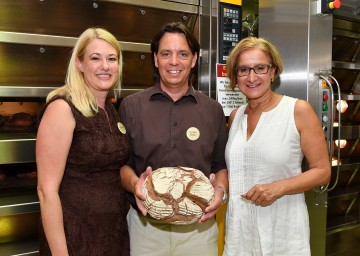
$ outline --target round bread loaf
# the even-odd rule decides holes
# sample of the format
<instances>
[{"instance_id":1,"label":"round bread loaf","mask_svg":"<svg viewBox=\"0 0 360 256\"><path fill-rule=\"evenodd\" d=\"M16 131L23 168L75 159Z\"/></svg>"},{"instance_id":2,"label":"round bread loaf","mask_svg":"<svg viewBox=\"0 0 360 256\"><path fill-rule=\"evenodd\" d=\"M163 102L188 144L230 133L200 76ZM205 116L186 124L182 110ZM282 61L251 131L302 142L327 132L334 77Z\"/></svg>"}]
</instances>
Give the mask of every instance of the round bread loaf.
<instances>
[{"instance_id":1,"label":"round bread loaf","mask_svg":"<svg viewBox=\"0 0 360 256\"><path fill-rule=\"evenodd\" d=\"M146 199L143 203L149 214L155 219L174 224L190 224L199 220L204 213L205 208L211 203L214 197L214 189L208 178L200 171L196 169L185 167L163 167L154 171L146 178L142 188Z\"/></svg>"},{"instance_id":2,"label":"round bread loaf","mask_svg":"<svg viewBox=\"0 0 360 256\"><path fill-rule=\"evenodd\" d=\"M34 125L34 118L28 113L20 112L12 115L4 122L4 126L13 127L30 127Z\"/></svg>"}]
</instances>

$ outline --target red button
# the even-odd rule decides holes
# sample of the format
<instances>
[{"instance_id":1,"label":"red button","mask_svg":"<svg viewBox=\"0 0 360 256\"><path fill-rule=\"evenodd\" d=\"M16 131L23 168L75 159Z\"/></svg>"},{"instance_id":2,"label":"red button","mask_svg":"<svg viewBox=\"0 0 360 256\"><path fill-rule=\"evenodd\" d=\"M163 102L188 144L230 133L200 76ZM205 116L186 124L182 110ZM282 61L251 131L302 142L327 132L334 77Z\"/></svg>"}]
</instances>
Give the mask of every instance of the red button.
<instances>
[{"instance_id":1,"label":"red button","mask_svg":"<svg viewBox=\"0 0 360 256\"><path fill-rule=\"evenodd\" d=\"M323 96L323 100L326 101L329 99L329 95L326 93L324 93Z\"/></svg>"},{"instance_id":2,"label":"red button","mask_svg":"<svg viewBox=\"0 0 360 256\"><path fill-rule=\"evenodd\" d=\"M336 0L334 1L329 3L329 8L332 9L339 9L341 5L341 4L340 0Z\"/></svg>"}]
</instances>

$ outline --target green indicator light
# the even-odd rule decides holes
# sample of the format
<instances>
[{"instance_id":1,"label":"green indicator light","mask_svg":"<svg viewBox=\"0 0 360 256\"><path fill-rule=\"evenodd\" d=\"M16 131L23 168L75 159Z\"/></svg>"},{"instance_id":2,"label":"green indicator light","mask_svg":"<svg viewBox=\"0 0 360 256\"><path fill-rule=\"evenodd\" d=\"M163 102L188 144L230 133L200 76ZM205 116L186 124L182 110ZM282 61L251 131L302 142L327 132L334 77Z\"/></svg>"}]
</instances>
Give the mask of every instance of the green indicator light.
<instances>
[{"instance_id":1,"label":"green indicator light","mask_svg":"<svg viewBox=\"0 0 360 256\"><path fill-rule=\"evenodd\" d=\"M328 109L328 105L327 104L323 104L323 108L322 106L323 111L327 111Z\"/></svg>"}]
</instances>

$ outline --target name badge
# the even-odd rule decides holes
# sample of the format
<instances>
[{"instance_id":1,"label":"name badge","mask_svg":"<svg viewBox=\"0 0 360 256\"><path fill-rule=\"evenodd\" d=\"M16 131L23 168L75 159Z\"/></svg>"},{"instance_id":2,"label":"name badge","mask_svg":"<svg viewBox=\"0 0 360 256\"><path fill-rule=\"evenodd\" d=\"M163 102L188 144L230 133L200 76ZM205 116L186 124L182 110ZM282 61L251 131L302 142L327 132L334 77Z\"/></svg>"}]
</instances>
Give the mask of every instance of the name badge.
<instances>
[{"instance_id":1,"label":"name badge","mask_svg":"<svg viewBox=\"0 0 360 256\"><path fill-rule=\"evenodd\" d=\"M122 134L126 134L126 129L124 125L120 122L118 122L117 125L119 130Z\"/></svg>"},{"instance_id":2,"label":"name badge","mask_svg":"<svg viewBox=\"0 0 360 256\"><path fill-rule=\"evenodd\" d=\"M186 134L187 138L192 141L196 141L200 136L200 131L195 127L191 127L187 130Z\"/></svg>"}]
</instances>

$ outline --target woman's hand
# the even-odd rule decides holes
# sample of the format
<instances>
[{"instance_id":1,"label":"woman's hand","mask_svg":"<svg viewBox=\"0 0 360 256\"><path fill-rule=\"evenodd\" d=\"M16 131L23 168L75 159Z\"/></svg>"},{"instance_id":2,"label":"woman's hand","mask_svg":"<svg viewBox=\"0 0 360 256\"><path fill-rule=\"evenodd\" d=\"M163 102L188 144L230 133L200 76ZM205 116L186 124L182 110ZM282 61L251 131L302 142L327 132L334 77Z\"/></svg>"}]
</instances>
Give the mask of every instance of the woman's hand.
<instances>
[{"instance_id":1,"label":"woman's hand","mask_svg":"<svg viewBox=\"0 0 360 256\"><path fill-rule=\"evenodd\" d=\"M248 192L242 195L241 196L246 199L251 201L256 205L265 207L270 205L279 198L283 196L283 186L281 181L277 181L269 184L257 184L252 187Z\"/></svg>"}]
</instances>

